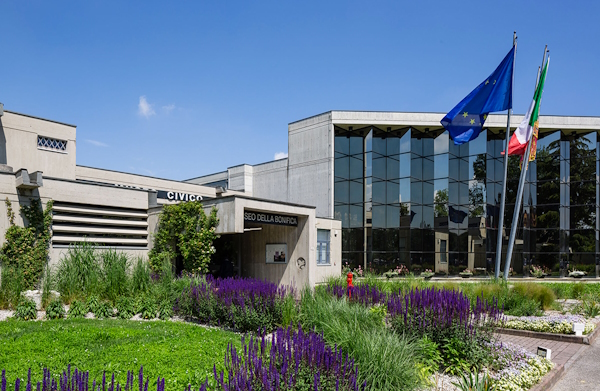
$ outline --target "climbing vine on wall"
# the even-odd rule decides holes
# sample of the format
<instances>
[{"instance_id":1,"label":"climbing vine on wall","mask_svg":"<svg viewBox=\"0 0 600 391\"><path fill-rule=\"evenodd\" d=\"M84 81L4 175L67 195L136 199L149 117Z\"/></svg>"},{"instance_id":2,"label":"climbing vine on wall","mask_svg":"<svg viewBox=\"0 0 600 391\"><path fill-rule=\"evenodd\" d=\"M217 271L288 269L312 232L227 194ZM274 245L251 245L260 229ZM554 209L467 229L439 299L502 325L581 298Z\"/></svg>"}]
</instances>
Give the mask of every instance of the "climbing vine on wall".
<instances>
[{"instance_id":1,"label":"climbing vine on wall","mask_svg":"<svg viewBox=\"0 0 600 391\"><path fill-rule=\"evenodd\" d=\"M48 259L48 253L51 234L50 229L52 221L52 200L48 201L44 211L40 199L32 199L29 205L21 205L20 211L27 223L27 227L22 227L15 224L15 216L11 203L7 197L6 202L9 227L5 234L5 240L0 250L0 263L3 268L18 269L22 275L24 288L29 289L34 288L39 281Z\"/></svg>"},{"instance_id":2,"label":"climbing vine on wall","mask_svg":"<svg viewBox=\"0 0 600 391\"><path fill-rule=\"evenodd\" d=\"M219 237L215 232L218 221L216 208L213 208L208 216L205 212L200 201L191 201L172 205L165 205L159 217L158 228L154 238L154 245L149 254L149 261L151 268L155 271L160 270L166 259L173 264L179 255L182 260L183 270L195 273L207 273L211 256L216 252L212 242Z\"/></svg>"}]
</instances>

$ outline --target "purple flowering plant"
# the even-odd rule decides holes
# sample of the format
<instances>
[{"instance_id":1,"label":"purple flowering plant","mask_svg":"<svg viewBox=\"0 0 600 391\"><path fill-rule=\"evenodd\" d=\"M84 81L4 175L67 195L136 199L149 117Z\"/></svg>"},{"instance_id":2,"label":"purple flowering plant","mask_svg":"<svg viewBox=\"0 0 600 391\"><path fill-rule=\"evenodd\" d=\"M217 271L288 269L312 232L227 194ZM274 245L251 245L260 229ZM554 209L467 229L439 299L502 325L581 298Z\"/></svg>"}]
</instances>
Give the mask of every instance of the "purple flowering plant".
<instances>
[{"instance_id":1,"label":"purple flowering plant","mask_svg":"<svg viewBox=\"0 0 600 391\"><path fill-rule=\"evenodd\" d=\"M293 289L286 287L280 287L274 283L251 278L215 278L209 275L204 279L191 282L189 287L182 292L175 305L175 311L184 316L196 319L202 323L231 327L243 332L264 330L269 331L282 323L283 303L286 295L293 294Z\"/></svg>"}]
</instances>

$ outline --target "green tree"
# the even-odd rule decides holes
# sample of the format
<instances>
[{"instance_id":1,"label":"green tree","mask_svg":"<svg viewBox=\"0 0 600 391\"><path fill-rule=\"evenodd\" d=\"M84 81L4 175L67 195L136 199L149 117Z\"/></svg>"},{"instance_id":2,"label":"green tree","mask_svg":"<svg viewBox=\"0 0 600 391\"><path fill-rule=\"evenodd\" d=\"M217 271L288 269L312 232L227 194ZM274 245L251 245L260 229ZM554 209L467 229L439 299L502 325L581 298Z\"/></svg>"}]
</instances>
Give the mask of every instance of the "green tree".
<instances>
[{"instance_id":1,"label":"green tree","mask_svg":"<svg viewBox=\"0 0 600 391\"><path fill-rule=\"evenodd\" d=\"M161 270L163 263L167 260L173 264L179 256L182 261L183 270L191 272L207 273L211 256L216 252L212 242L219 237L215 232L218 221L216 208L212 208L211 213L206 215L200 201L191 201L172 205L165 205L159 217L158 230L154 239L154 246L149 253L149 259L150 267L155 271Z\"/></svg>"}]
</instances>

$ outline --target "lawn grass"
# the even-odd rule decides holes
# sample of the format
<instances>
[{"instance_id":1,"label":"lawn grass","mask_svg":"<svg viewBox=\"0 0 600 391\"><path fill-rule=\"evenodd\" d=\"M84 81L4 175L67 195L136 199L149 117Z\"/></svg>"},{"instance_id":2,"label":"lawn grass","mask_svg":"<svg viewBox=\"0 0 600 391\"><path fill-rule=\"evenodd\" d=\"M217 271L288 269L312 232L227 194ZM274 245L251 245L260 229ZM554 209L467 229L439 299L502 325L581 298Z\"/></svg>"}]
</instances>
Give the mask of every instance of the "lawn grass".
<instances>
[{"instance_id":1,"label":"lawn grass","mask_svg":"<svg viewBox=\"0 0 600 391\"><path fill-rule=\"evenodd\" d=\"M32 379L41 379L43 367L49 368L55 376L66 369L68 364L90 372L90 379L101 379L104 370L108 376L113 372L120 383L125 384L127 371L132 370L137 375L140 366L144 366L144 376L150 378L151 390L155 387L157 376L165 377L168 390L183 390L188 384L197 389L206 378L213 379L213 367L215 363L218 371L222 369L228 342L240 346L240 335L218 329L211 329L187 323L156 321L152 322L109 319L101 320L79 319L29 322L10 320L0 323L0 369L6 369L8 384L13 384L17 376L26 379L28 368L32 368Z\"/></svg>"}]
</instances>

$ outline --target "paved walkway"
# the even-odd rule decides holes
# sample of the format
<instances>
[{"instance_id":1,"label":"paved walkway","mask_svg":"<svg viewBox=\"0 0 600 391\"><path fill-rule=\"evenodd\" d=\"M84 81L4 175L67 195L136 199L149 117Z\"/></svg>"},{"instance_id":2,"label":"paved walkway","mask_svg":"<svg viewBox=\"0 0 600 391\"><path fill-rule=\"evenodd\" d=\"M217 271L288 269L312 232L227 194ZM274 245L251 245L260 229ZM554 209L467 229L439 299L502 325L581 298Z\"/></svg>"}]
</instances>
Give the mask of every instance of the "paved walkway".
<instances>
[{"instance_id":1,"label":"paved walkway","mask_svg":"<svg viewBox=\"0 0 600 391\"><path fill-rule=\"evenodd\" d=\"M552 389L552 391L600 391L600 338L597 338L591 346L586 345L586 349L566 368L566 372L558 383Z\"/></svg>"},{"instance_id":2,"label":"paved walkway","mask_svg":"<svg viewBox=\"0 0 600 391\"><path fill-rule=\"evenodd\" d=\"M537 353L537 348L540 347L548 348L552 350L551 359L556 365L563 365L581 349L585 349L587 345L543 339L527 337L502 334L496 334L502 342L510 342L520 346L532 353ZM598 369L600 372L600 362Z\"/></svg>"}]
</instances>

